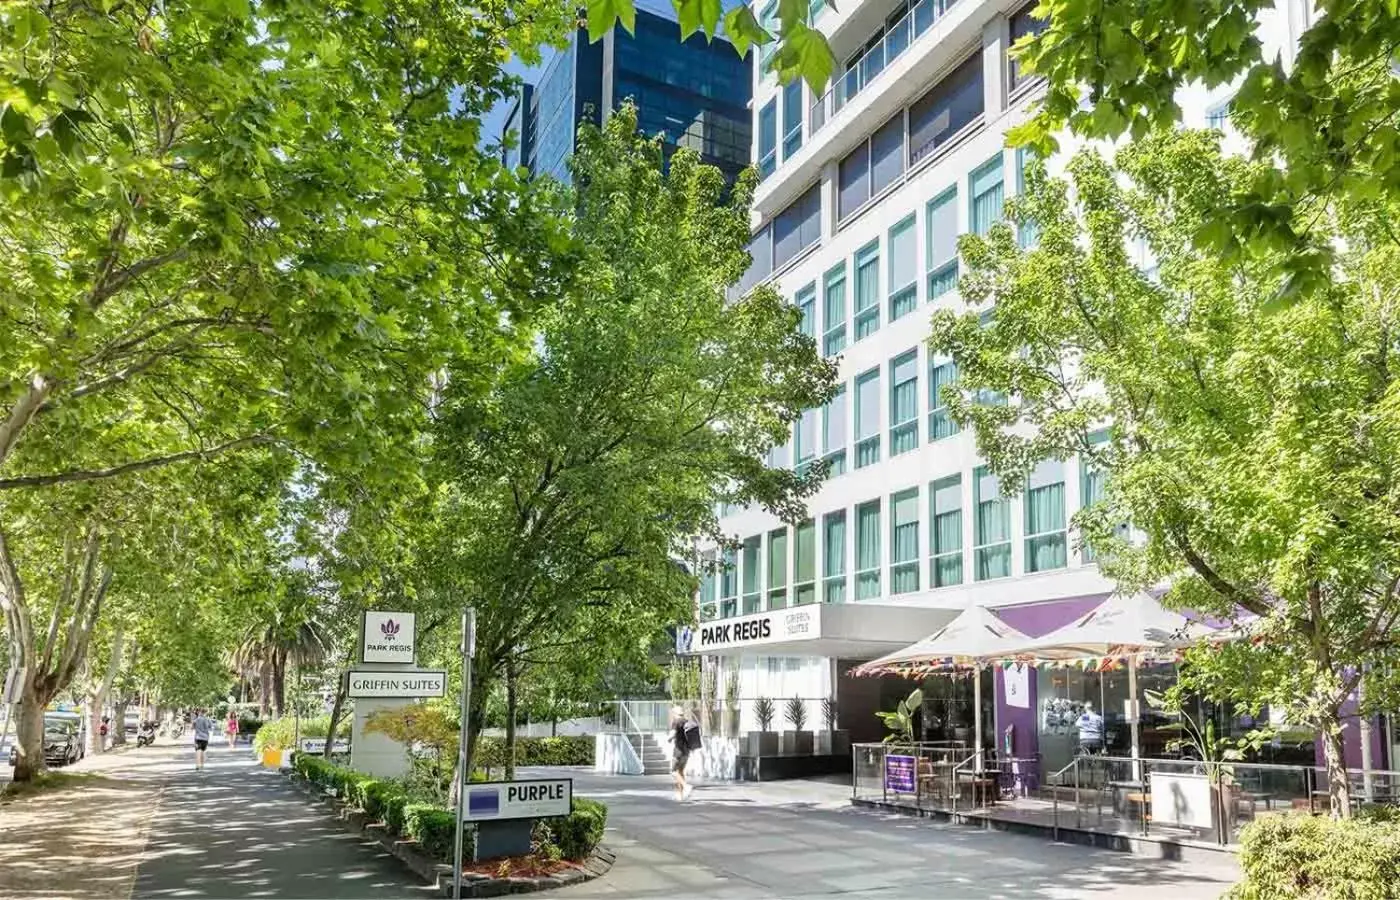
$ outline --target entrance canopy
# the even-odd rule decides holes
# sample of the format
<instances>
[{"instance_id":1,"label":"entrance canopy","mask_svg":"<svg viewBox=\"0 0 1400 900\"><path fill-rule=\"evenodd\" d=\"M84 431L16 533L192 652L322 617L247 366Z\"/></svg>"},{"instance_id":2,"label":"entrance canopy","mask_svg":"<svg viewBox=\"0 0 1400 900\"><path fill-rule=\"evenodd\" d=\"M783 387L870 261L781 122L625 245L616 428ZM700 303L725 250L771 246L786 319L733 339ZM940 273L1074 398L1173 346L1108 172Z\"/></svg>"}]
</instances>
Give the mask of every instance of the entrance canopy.
<instances>
[{"instance_id":1,"label":"entrance canopy","mask_svg":"<svg viewBox=\"0 0 1400 900\"><path fill-rule=\"evenodd\" d=\"M683 654L726 655L734 656L755 654L828 657L846 659L862 659L885 654L906 646L912 637L939 628L955 616L955 610L926 607L862 604L811 604L733 618L713 620L678 630L677 652Z\"/></svg>"},{"instance_id":2,"label":"entrance canopy","mask_svg":"<svg viewBox=\"0 0 1400 900\"><path fill-rule=\"evenodd\" d=\"M901 674L914 675L929 672L978 667L983 664L1013 654L1030 643L1032 639L1008 625L985 607L973 606L966 609L948 624L921 641L853 669L855 675Z\"/></svg>"}]
</instances>

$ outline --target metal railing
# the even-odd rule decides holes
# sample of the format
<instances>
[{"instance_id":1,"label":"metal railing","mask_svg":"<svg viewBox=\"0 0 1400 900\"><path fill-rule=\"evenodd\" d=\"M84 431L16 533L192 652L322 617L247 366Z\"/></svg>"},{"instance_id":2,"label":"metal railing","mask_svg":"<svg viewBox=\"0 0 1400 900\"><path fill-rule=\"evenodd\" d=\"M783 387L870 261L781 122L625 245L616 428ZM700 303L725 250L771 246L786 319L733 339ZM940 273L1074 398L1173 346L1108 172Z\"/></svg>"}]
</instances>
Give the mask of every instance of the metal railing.
<instances>
[{"instance_id":1,"label":"metal railing","mask_svg":"<svg viewBox=\"0 0 1400 900\"><path fill-rule=\"evenodd\" d=\"M809 135L814 135L854 97L874 80L919 37L929 30L958 0L921 0L898 22L888 30L880 42L872 47L835 79L831 88L811 104L809 119Z\"/></svg>"},{"instance_id":2,"label":"metal railing","mask_svg":"<svg viewBox=\"0 0 1400 900\"><path fill-rule=\"evenodd\" d=\"M793 698L767 698L772 705L772 718L764 730L757 709L759 698L715 698L708 700L618 700L610 702L603 717L603 731L616 733L665 732L670 728L672 707L680 706L697 719L705 733L733 736L759 731L780 732L797 730L789 717L789 704ZM825 717L825 698L795 698L802 704L803 724L801 732L817 732L829 730Z\"/></svg>"}]
</instances>

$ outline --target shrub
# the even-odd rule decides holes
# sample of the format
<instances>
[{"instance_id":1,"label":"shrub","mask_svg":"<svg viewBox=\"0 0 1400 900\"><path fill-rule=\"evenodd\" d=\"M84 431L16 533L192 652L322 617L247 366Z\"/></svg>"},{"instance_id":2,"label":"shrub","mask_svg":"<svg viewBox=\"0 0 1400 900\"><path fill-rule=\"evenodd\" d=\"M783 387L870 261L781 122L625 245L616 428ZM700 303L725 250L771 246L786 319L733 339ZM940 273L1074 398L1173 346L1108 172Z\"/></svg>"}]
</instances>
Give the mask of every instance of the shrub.
<instances>
[{"instance_id":1,"label":"shrub","mask_svg":"<svg viewBox=\"0 0 1400 900\"><path fill-rule=\"evenodd\" d=\"M264 723L258 729L253 739L253 747L256 753L261 754L264 749L293 750L298 732L296 719L285 717ZM301 738L325 738L329 727L329 716L301 720L299 731ZM337 729L337 736L346 738L349 734L350 724L348 720L341 722Z\"/></svg>"},{"instance_id":2,"label":"shrub","mask_svg":"<svg viewBox=\"0 0 1400 900\"><path fill-rule=\"evenodd\" d=\"M584 798L574 797L574 811L569 816L545 820L544 824L548 830L551 841L558 849L562 858L572 860L586 859L602 839L607 821L607 807L602 803Z\"/></svg>"},{"instance_id":3,"label":"shrub","mask_svg":"<svg viewBox=\"0 0 1400 900\"><path fill-rule=\"evenodd\" d=\"M427 804L413 803L407 805L404 810L405 836L417 842L428 855L441 861L451 861L453 857L453 847L456 829L453 811ZM463 830L463 859L471 859L474 855L474 833L468 829Z\"/></svg>"},{"instance_id":4,"label":"shrub","mask_svg":"<svg viewBox=\"0 0 1400 900\"><path fill-rule=\"evenodd\" d=\"M594 763L595 739L591 736L560 736L562 737L520 738L516 739L516 766L588 766ZM505 743L503 737L479 737L474 763L484 766L502 767L506 764Z\"/></svg>"},{"instance_id":5,"label":"shrub","mask_svg":"<svg viewBox=\"0 0 1400 900\"><path fill-rule=\"evenodd\" d=\"M1262 818L1248 825L1243 831L1240 858L1245 877L1229 894L1236 900L1286 900L1290 898L1343 898L1347 900L1386 900L1400 896L1400 825L1392 821L1340 820L1308 815L1284 815Z\"/></svg>"},{"instance_id":6,"label":"shrub","mask_svg":"<svg viewBox=\"0 0 1400 900\"><path fill-rule=\"evenodd\" d=\"M405 818L407 808L412 802L408 796L402 792L392 791L383 796L383 820L390 833L407 838Z\"/></svg>"}]
</instances>

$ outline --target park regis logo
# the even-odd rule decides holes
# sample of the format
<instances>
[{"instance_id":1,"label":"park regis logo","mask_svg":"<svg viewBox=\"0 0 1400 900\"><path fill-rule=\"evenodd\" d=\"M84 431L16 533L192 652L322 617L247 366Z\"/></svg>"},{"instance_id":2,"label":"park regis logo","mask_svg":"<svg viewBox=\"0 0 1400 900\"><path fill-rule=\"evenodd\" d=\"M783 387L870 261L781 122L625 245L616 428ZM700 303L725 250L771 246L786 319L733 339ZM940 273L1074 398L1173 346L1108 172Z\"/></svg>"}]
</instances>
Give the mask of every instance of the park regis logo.
<instances>
[{"instance_id":1,"label":"park regis logo","mask_svg":"<svg viewBox=\"0 0 1400 900\"><path fill-rule=\"evenodd\" d=\"M380 629L383 636L386 641L395 641L401 626L392 619L387 619L381 625Z\"/></svg>"}]
</instances>

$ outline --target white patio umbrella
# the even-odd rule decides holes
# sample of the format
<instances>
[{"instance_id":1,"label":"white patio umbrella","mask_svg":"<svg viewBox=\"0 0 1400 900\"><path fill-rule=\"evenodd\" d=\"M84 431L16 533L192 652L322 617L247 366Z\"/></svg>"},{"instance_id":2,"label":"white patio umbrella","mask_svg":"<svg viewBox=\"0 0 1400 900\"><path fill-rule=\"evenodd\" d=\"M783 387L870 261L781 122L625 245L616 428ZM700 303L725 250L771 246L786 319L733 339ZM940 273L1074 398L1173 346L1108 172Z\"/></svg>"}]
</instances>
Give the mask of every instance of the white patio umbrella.
<instances>
[{"instance_id":1,"label":"white patio umbrella","mask_svg":"<svg viewBox=\"0 0 1400 900\"><path fill-rule=\"evenodd\" d=\"M857 675L868 675L970 669L974 672L974 739L977 770L982 771L983 762L980 672L985 663L1015 655L1033 640L1007 624L984 607L973 606L966 609L941 629L928 637L905 648L854 668Z\"/></svg>"},{"instance_id":2,"label":"white patio umbrella","mask_svg":"<svg viewBox=\"0 0 1400 900\"><path fill-rule=\"evenodd\" d=\"M1165 608L1156 597L1146 592L1136 593L1115 593L1093 610L1074 621L1020 648L1020 655L1040 661L1059 661L1106 658L1126 658L1128 662L1128 689L1133 701L1137 699L1137 671L1139 657L1165 653L1191 645L1201 638L1222 633L1202 622ZM1139 757L1139 723L1136 715L1130 724L1131 754L1135 760Z\"/></svg>"}]
</instances>

